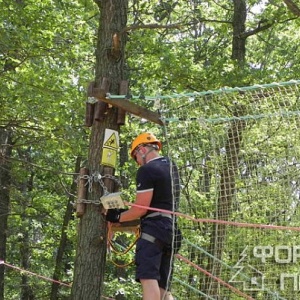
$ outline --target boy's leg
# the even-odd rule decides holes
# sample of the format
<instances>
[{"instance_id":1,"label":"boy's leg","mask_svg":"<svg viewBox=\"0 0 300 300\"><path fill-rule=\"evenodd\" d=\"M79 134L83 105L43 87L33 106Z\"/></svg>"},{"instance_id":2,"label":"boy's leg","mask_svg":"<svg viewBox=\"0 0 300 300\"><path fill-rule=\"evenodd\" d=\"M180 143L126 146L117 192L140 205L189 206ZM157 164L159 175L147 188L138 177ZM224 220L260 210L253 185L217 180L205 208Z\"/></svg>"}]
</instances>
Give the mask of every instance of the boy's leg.
<instances>
[{"instance_id":1,"label":"boy's leg","mask_svg":"<svg viewBox=\"0 0 300 300\"><path fill-rule=\"evenodd\" d=\"M160 292L160 288L159 288L157 280L151 279L141 279L140 281L142 286L143 292L143 300L159 300L161 299Z\"/></svg>"}]
</instances>

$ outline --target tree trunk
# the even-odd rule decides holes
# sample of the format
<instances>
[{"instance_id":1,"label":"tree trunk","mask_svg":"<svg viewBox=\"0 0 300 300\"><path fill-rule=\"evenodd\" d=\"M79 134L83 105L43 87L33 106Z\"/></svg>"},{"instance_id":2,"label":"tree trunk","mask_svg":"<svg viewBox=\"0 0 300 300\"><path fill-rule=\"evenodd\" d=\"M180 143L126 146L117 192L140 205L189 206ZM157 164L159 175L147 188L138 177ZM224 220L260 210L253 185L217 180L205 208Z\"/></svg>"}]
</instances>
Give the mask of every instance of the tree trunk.
<instances>
[{"instance_id":1,"label":"tree trunk","mask_svg":"<svg viewBox=\"0 0 300 300\"><path fill-rule=\"evenodd\" d=\"M76 187L77 187L75 175L70 189L71 193L68 200L62 226L59 246L57 252L56 258L55 269L53 275L53 279L57 281L61 280L62 271L65 266L63 262L64 255L68 244L69 243L66 230L67 230L69 223L72 218L74 209L72 204L75 200L73 195L76 193ZM50 300L56 300L60 298L58 294L60 286L56 283L52 283L51 290ZM76 158L75 169L75 173L78 174L80 170L81 158L80 156Z\"/></svg>"},{"instance_id":2,"label":"tree trunk","mask_svg":"<svg viewBox=\"0 0 300 300\"><path fill-rule=\"evenodd\" d=\"M29 233L28 233L30 225L30 221L28 219L28 215L27 217L25 213L21 215L22 223L24 225L22 229L22 236L19 241L20 249L21 267L26 270L30 269L31 251L30 246ZM20 300L33 300L37 298L35 298L33 289L29 281L28 274L21 274L21 283Z\"/></svg>"},{"instance_id":3,"label":"tree trunk","mask_svg":"<svg viewBox=\"0 0 300 300\"><path fill-rule=\"evenodd\" d=\"M72 300L90 300L99 299L103 293L103 283L105 270L107 239L107 231L105 218L101 213L101 206L93 204L86 204L85 214L81 217L78 229L78 236L74 275L74 279L72 287ZM123 31L126 26L127 20L128 0L95 0L100 10L100 17L96 55L96 69L95 84L98 88L106 77L110 83L110 93L114 94L118 94L120 81L127 79L124 73L124 51L127 38L127 33ZM98 120L93 123L90 140L88 164L89 174L114 175L114 169L100 165L102 154L102 147L104 140L105 129L110 129L119 131L119 126L117 123L117 109L113 107L108 109L105 105L101 108L107 109ZM102 196L103 190L99 184L94 183L88 195L88 200L96 201ZM113 191L114 187L112 180L106 184L109 192Z\"/></svg>"},{"instance_id":4,"label":"tree trunk","mask_svg":"<svg viewBox=\"0 0 300 300\"><path fill-rule=\"evenodd\" d=\"M245 33L245 25L247 13L246 8L246 4L245 0L235 0L233 1L234 5L233 26L232 52L232 59L236 60L240 63L243 63L245 59L246 47L246 37L242 35Z\"/></svg>"},{"instance_id":5,"label":"tree trunk","mask_svg":"<svg viewBox=\"0 0 300 300\"><path fill-rule=\"evenodd\" d=\"M245 121L237 121L232 124L228 131L227 138L227 142L225 147L226 151L226 155L224 159L223 167L220 173L220 184L216 215L216 220L228 221L230 219L232 207L232 200L235 194L235 182L238 170L239 155L242 139L242 135L246 125ZM208 263L207 270L215 276L219 278L221 276L222 266L221 262L226 239L227 225L221 224L214 224L210 245L211 252L214 258L208 258ZM205 286L207 290L206 294L211 296L215 299L219 299L219 284L213 279L209 277Z\"/></svg>"},{"instance_id":6,"label":"tree trunk","mask_svg":"<svg viewBox=\"0 0 300 300\"><path fill-rule=\"evenodd\" d=\"M18 239L20 252L20 261L22 269L29 270L31 265L31 261L32 253L31 248L30 233L32 228L32 224L31 220L26 212L28 207L31 205L31 200L28 196L32 192L35 173L32 170L28 169L28 174L20 178L20 182L17 181L13 183L17 186L20 193L19 203L18 204L21 209L21 213L20 215L22 227L20 229L20 234ZM20 296L20 300L34 300L35 298L33 288L30 284L29 276L25 273L21 273ZM16 150L19 156L19 159L29 164L31 163L31 148L30 146L23 150L19 149Z\"/></svg>"},{"instance_id":7,"label":"tree trunk","mask_svg":"<svg viewBox=\"0 0 300 300\"><path fill-rule=\"evenodd\" d=\"M12 153L12 132L8 129L0 128L0 259L5 261L6 257L6 245L8 220L10 199L10 193L11 175L10 173L11 169L11 165L9 159ZM4 265L0 263L0 300L4 300Z\"/></svg>"},{"instance_id":8,"label":"tree trunk","mask_svg":"<svg viewBox=\"0 0 300 300\"><path fill-rule=\"evenodd\" d=\"M231 215L232 205L232 199L235 193L235 182L238 169L238 158L242 139L242 135L246 125L244 121L237 121L232 124L227 133L226 154L224 160L223 167L220 171L220 180L219 195L217 201L217 206L215 214L217 220L221 220L228 221ZM245 35L246 26L245 24L247 15L246 4L246 0L233 0L234 7L233 22L232 58L238 62L237 68L241 71L243 70L246 54L246 39L247 35ZM224 250L226 239L227 226L222 224L214 224L210 244L210 250L214 258L209 258L208 261L207 270L215 276L220 277L222 269L221 261ZM219 284L213 279L209 277L206 281L205 286L206 294L211 296L215 299L219 299ZM238 116L243 115L243 107L236 108L236 110L233 115Z\"/></svg>"}]
</instances>

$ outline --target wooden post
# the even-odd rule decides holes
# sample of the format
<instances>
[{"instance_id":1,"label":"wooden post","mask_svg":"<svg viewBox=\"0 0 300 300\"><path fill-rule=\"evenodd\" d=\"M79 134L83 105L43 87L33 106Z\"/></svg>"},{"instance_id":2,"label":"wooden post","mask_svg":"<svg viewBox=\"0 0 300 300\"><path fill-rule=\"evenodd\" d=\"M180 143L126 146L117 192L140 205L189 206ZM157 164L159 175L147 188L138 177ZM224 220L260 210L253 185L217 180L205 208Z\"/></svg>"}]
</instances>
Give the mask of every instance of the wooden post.
<instances>
[{"instance_id":1,"label":"wooden post","mask_svg":"<svg viewBox=\"0 0 300 300\"><path fill-rule=\"evenodd\" d=\"M96 121L100 122L104 120L106 111L107 111L108 105L106 103L99 100L99 101L95 103L95 112L94 117L95 121Z\"/></svg>"},{"instance_id":2,"label":"wooden post","mask_svg":"<svg viewBox=\"0 0 300 300\"><path fill-rule=\"evenodd\" d=\"M85 175L89 175L89 170L86 168L81 168L80 171L79 175L80 175L78 184L78 202L76 204L76 216L78 217L82 217L85 211L85 204L79 201L84 200L86 199L87 195L87 187L86 182L87 184L87 178L84 178Z\"/></svg>"},{"instance_id":3,"label":"wooden post","mask_svg":"<svg viewBox=\"0 0 300 300\"><path fill-rule=\"evenodd\" d=\"M108 104L98 99L98 101L95 105L95 110L94 119L97 121L103 121L108 108ZM104 96L106 93L108 93L110 85L110 82L107 77L106 79L105 76L102 80L101 84L100 89Z\"/></svg>"},{"instance_id":4,"label":"wooden post","mask_svg":"<svg viewBox=\"0 0 300 300\"><path fill-rule=\"evenodd\" d=\"M86 127L91 127L93 125L94 115L95 107L95 103L91 103L87 101L86 104L85 122L85 124Z\"/></svg>"}]
</instances>

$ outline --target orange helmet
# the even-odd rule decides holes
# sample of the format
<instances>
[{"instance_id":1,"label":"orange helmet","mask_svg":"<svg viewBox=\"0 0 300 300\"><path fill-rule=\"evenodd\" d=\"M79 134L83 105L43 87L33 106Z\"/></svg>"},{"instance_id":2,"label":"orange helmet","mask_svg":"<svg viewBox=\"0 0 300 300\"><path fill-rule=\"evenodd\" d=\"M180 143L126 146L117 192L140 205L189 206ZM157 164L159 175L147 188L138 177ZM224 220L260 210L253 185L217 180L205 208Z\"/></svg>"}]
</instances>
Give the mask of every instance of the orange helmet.
<instances>
[{"instance_id":1,"label":"orange helmet","mask_svg":"<svg viewBox=\"0 0 300 300\"><path fill-rule=\"evenodd\" d=\"M162 147L162 145L160 141L151 133L150 133L146 132L148 133L143 133L136 137L134 141L132 142L131 149L131 157L133 157L133 153L134 151L137 147L138 146L142 144L154 144L158 145L158 149L159 151Z\"/></svg>"}]
</instances>

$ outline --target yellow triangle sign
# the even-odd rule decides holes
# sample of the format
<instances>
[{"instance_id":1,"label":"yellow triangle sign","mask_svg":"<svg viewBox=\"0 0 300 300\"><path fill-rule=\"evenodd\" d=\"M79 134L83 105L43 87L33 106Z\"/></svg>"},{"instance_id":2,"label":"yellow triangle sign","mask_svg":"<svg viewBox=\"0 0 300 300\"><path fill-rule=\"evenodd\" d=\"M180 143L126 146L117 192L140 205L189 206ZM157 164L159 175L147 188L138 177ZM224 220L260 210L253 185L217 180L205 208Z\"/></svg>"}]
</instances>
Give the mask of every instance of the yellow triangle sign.
<instances>
[{"instance_id":1,"label":"yellow triangle sign","mask_svg":"<svg viewBox=\"0 0 300 300\"><path fill-rule=\"evenodd\" d=\"M118 147L118 141L115 133L112 133L110 137L105 141L104 146L105 147L107 147L117 149Z\"/></svg>"}]
</instances>

